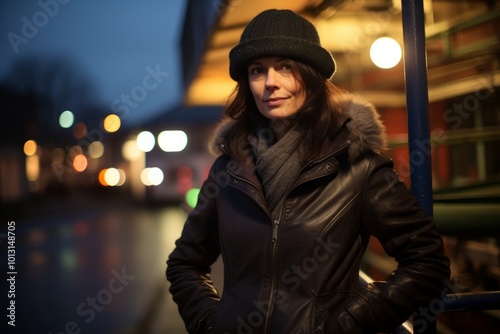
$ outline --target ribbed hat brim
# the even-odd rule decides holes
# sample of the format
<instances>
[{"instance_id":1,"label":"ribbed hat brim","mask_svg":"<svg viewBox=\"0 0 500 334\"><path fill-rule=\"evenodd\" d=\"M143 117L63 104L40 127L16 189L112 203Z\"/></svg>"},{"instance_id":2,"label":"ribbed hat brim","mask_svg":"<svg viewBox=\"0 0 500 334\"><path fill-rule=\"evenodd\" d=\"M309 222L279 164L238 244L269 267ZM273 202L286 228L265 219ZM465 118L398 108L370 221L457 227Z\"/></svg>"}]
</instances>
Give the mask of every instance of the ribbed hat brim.
<instances>
[{"instance_id":1,"label":"ribbed hat brim","mask_svg":"<svg viewBox=\"0 0 500 334\"><path fill-rule=\"evenodd\" d=\"M311 66L328 79L332 77L335 72L336 65L331 53L319 45L303 39L292 38L284 36L268 36L260 38L255 38L247 42L243 42L234 47L230 52L229 56L230 60L230 75L233 80L237 81L243 74L250 62L256 58L272 56L291 58L289 59L300 61Z\"/></svg>"}]
</instances>

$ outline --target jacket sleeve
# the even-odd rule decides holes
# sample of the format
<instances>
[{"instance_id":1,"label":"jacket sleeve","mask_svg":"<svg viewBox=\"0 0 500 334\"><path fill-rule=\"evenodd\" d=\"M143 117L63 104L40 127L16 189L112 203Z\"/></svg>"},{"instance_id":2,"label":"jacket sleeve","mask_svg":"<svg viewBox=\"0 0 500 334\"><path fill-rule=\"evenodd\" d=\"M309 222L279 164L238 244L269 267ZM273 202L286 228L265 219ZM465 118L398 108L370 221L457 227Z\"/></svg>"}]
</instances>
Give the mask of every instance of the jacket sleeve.
<instances>
[{"instance_id":1,"label":"jacket sleeve","mask_svg":"<svg viewBox=\"0 0 500 334\"><path fill-rule=\"evenodd\" d=\"M425 306L435 299L439 300L446 282L450 276L449 260L445 254L442 239L435 229L435 223L432 218L426 217L423 212L417 205L416 200L403 183L399 181L391 160L387 157L375 156L372 160L366 176L363 203L363 222L368 231L380 241L386 253L396 259L398 266L384 281L373 282L348 297L343 305L336 308L328 320L326 326L329 333L372 333L389 332L409 318L412 313Z\"/></svg>"},{"instance_id":2,"label":"jacket sleeve","mask_svg":"<svg viewBox=\"0 0 500 334\"><path fill-rule=\"evenodd\" d=\"M175 248L168 258L166 274L167 278L170 283L170 290L174 301L178 304L179 311L189 333L205 333L205 324L213 309L220 299L219 295L210 277L211 267L220 254L216 200L217 188L221 184L216 182L213 164L207 179L202 186L196 207L190 212L180 237L176 242Z\"/></svg>"}]
</instances>

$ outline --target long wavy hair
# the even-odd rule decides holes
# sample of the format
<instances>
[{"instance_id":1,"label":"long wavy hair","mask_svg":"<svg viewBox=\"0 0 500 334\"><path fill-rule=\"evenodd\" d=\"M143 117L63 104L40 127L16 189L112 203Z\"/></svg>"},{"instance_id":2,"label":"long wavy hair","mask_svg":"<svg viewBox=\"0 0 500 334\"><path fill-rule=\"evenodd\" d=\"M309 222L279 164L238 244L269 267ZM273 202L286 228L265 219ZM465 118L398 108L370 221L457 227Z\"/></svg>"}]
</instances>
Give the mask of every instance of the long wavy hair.
<instances>
[{"instance_id":1,"label":"long wavy hair","mask_svg":"<svg viewBox=\"0 0 500 334\"><path fill-rule=\"evenodd\" d=\"M291 117L276 123L263 116L258 110L248 82L248 72L241 77L229 98L224 111L224 118L229 118L236 121L234 125L225 136L224 141L225 148L234 160L243 161L248 158L248 138L256 133L257 128L273 129L283 123L290 122L302 132L301 139L296 148L299 149L304 160L310 160L322 150L334 136L340 124L341 118L340 110L342 102L342 98L347 93L336 86L311 67L301 62L292 60L292 72L295 78L305 91L305 100L299 111Z\"/></svg>"}]
</instances>

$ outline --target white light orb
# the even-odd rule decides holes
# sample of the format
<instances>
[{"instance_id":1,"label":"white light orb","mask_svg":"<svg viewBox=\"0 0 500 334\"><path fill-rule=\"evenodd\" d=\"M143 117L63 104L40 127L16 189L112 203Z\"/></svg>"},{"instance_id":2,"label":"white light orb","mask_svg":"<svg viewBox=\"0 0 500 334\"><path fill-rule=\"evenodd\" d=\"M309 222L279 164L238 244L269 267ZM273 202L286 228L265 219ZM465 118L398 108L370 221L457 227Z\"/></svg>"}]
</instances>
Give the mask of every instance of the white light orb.
<instances>
[{"instance_id":1,"label":"white light orb","mask_svg":"<svg viewBox=\"0 0 500 334\"><path fill-rule=\"evenodd\" d=\"M158 143L161 149L166 152L178 152L182 151L186 147L188 142L188 138L185 132L180 130L170 130L166 131L163 131L159 134L158 139Z\"/></svg>"},{"instance_id":2,"label":"white light orb","mask_svg":"<svg viewBox=\"0 0 500 334\"><path fill-rule=\"evenodd\" d=\"M142 131L142 132L138 134L136 141L137 141L137 145L141 151L145 152L149 152L154 148L155 144L155 138L153 134L151 132L147 131Z\"/></svg>"},{"instance_id":3,"label":"white light orb","mask_svg":"<svg viewBox=\"0 0 500 334\"><path fill-rule=\"evenodd\" d=\"M386 37L381 37L375 41L372 45L370 49L370 57L373 63L378 67L384 69L388 69L392 68L397 65L400 61L402 56L402 50L398 42L392 38Z\"/></svg>"}]
</instances>

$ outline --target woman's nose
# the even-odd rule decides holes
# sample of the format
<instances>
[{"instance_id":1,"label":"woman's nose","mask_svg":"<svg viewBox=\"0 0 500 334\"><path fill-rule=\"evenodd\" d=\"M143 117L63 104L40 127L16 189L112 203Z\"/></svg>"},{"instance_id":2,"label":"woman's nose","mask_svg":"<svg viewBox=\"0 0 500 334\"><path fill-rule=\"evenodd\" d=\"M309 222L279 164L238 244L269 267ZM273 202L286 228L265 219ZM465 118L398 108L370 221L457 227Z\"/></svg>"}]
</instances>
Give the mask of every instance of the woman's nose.
<instances>
[{"instance_id":1,"label":"woman's nose","mask_svg":"<svg viewBox=\"0 0 500 334\"><path fill-rule=\"evenodd\" d=\"M278 74L273 68L269 68L267 72L265 85L266 83L266 88L270 89L279 87L279 81Z\"/></svg>"}]
</instances>

